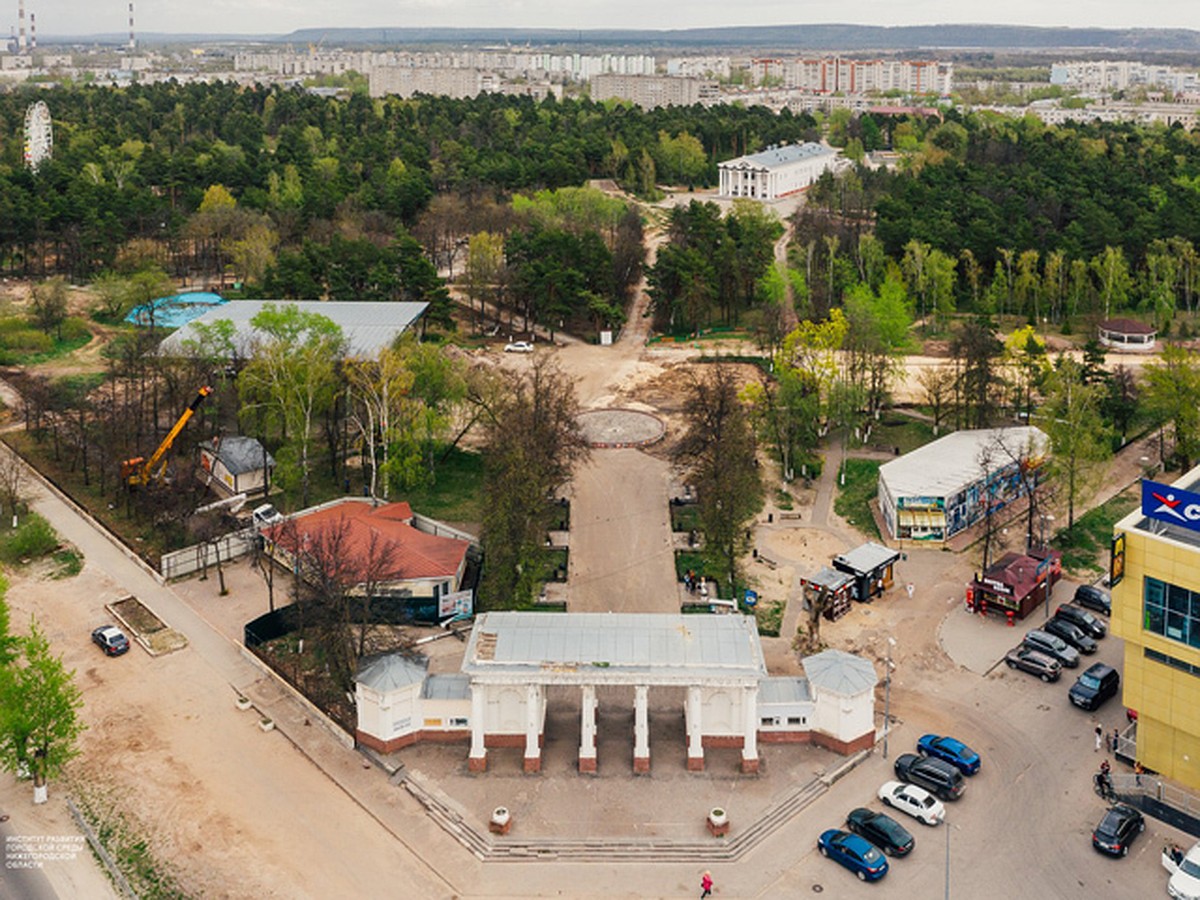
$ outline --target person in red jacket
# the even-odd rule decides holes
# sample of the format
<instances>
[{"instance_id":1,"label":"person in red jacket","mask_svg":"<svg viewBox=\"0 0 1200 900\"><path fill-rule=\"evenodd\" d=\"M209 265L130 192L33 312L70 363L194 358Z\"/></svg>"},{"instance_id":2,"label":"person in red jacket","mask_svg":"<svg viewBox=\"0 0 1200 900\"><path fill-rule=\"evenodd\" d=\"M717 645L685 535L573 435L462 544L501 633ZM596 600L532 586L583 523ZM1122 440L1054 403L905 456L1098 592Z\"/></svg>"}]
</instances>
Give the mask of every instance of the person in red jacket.
<instances>
[{"instance_id":1,"label":"person in red jacket","mask_svg":"<svg viewBox=\"0 0 1200 900\"><path fill-rule=\"evenodd\" d=\"M711 895L713 887L713 880L710 872L706 871L702 875L701 885L702 889L701 900L703 900Z\"/></svg>"}]
</instances>

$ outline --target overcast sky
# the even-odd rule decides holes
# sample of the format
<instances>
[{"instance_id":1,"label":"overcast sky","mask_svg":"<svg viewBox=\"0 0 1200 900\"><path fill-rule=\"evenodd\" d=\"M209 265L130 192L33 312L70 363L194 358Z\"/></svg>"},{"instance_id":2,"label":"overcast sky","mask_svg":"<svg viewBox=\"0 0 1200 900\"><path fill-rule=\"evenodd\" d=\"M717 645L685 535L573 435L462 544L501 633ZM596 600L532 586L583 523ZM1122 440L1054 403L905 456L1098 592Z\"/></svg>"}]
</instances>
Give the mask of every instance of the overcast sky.
<instances>
[{"instance_id":1,"label":"overcast sky","mask_svg":"<svg viewBox=\"0 0 1200 900\"><path fill-rule=\"evenodd\" d=\"M136 30L149 32L286 33L299 28L436 26L590 28L673 28L837 22L877 25L987 23L1067 26L1200 28L1200 0L1161 0L1139 3L1128 0L939 0L917 4L898 3L894 0L844 0L834 3L759 2L731 3L726 0L670 0L647 4L638 0L338 0L135 0ZM36 14L38 33L48 35L126 32L129 0L25 0L26 10ZM6 14L0 18L3 34L17 25L18 0L0 0Z\"/></svg>"}]
</instances>

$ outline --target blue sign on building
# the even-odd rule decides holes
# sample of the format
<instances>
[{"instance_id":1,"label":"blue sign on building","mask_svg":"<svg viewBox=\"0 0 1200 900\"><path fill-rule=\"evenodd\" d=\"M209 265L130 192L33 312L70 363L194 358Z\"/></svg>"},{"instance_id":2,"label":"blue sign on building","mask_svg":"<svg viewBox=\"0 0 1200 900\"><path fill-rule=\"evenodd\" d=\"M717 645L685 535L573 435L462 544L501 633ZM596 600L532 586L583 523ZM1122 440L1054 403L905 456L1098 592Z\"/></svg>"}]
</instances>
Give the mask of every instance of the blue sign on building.
<instances>
[{"instance_id":1,"label":"blue sign on building","mask_svg":"<svg viewBox=\"0 0 1200 900\"><path fill-rule=\"evenodd\" d=\"M1146 480L1142 480L1142 514L1148 517L1193 530L1200 531L1200 494Z\"/></svg>"}]
</instances>

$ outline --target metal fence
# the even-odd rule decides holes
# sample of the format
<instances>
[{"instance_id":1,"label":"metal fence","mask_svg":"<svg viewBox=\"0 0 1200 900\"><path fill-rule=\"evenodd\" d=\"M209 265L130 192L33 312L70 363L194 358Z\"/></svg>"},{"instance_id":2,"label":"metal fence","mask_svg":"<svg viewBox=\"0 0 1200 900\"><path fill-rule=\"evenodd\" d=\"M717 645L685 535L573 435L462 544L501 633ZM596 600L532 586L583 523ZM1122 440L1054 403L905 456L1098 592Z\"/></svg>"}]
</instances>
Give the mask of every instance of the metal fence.
<instances>
[{"instance_id":1,"label":"metal fence","mask_svg":"<svg viewBox=\"0 0 1200 900\"><path fill-rule=\"evenodd\" d=\"M215 566L219 554L222 563L238 558L253 550L256 533L253 529L247 529L224 536L216 542L205 542L163 555L160 564L160 572L168 581L203 569L207 566Z\"/></svg>"}]
</instances>

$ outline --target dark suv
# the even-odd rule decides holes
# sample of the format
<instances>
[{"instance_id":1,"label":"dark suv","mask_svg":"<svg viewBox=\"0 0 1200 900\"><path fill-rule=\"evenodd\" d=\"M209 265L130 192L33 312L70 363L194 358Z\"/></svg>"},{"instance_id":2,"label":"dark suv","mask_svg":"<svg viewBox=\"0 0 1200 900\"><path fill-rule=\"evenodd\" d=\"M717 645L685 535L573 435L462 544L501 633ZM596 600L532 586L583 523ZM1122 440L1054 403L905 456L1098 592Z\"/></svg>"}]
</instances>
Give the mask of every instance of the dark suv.
<instances>
[{"instance_id":1,"label":"dark suv","mask_svg":"<svg viewBox=\"0 0 1200 900\"><path fill-rule=\"evenodd\" d=\"M1116 695L1120 682L1119 674L1110 666L1096 662L1080 675L1069 691L1069 698L1072 704L1089 711L1094 711L1108 699Z\"/></svg>"},{"instance_id":2,"label":"dark suv","mask_svg":"<svg viewBox=\"0 0 1200 900\"><path fill-rule=\"evenodd\" d=\"M1111 615L1111 597L1106 591L1091 585L1082 585L1077 588L1073 602L1080 606L1097 611L1107 616Z\"/></svg>"},{"instance_id":3,"label":"dark suv","mask_svg":"<svg viewBox=\"0 0 1200 900\"><path fill-rule=\"evenodd\" d=\"M1110 808L1094 830L1092 841L1095 849L1106 854L1116 856L1127 856L1132 841L1145 829L1144 818L1138 810L1126 805L1119 804Z\"/></svg>"},{"instance_id":4,"label":"dark suv","mask_svg":"<svg viewBox=\"0 0 1200 900\"><path fill-rule=\"evenodd\" d=\"M944 801L957 800L965 791L965 781L961 773L951 765L940 760L907 753L897 758L894 765L895 774L901 780L915 784L927 790Z\"/></svg>"},{"instance_id":5,"label":"dark suv","mask_svg":"<svg viewBox=\"0 0 1200 900\"><path fill-rule=\"evenodd\" d=\"M1079 607L1071 605L1059 605L1053 617L1070 622L1095 639L1099 640L1105 637L1107 633L1107 627L1105 623L1089 612Z\"/></svg>"},{"instance_id":6,"label":"dark suv","mask_svg":"<svg viewBox=\"0 0 1200 900\"><path fill-rule=\"evenodd\" d=\"M1040 627L1046 632L1057 637L1084 654L1094 654L1097 649L1096 641L1078 626L1062 618L1052 617Z\"/></svg>"}]
</instances>

